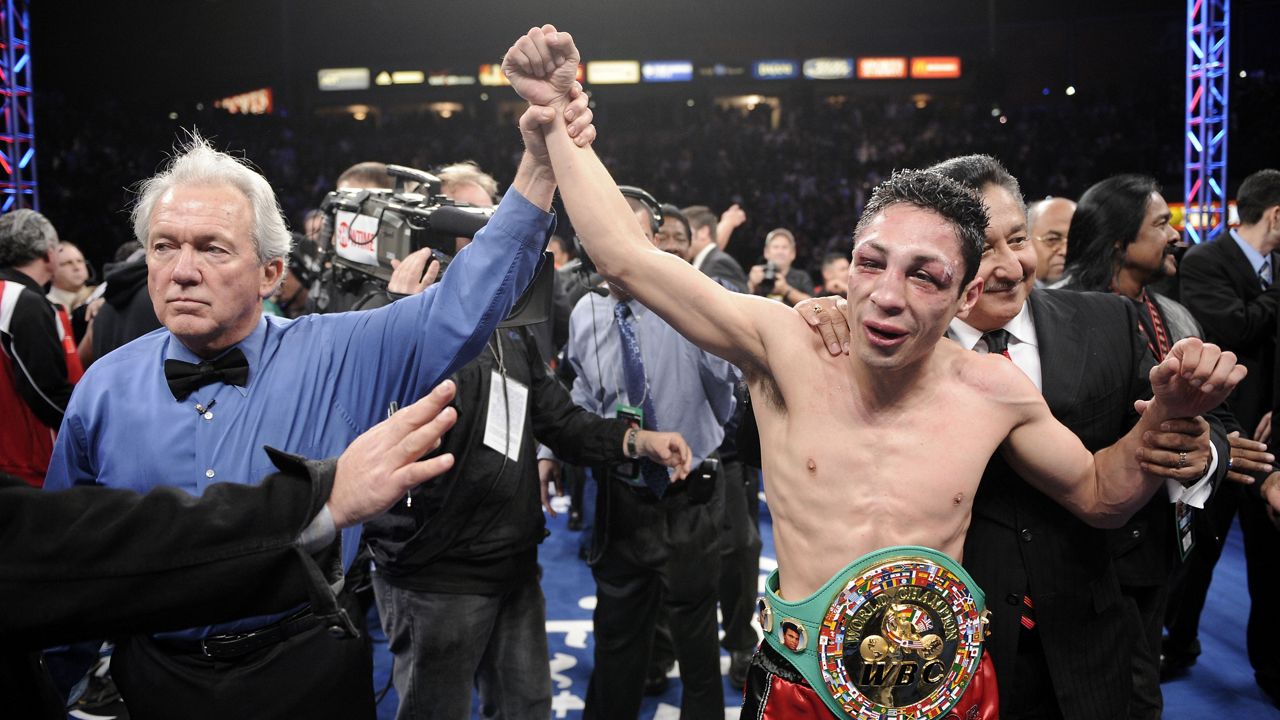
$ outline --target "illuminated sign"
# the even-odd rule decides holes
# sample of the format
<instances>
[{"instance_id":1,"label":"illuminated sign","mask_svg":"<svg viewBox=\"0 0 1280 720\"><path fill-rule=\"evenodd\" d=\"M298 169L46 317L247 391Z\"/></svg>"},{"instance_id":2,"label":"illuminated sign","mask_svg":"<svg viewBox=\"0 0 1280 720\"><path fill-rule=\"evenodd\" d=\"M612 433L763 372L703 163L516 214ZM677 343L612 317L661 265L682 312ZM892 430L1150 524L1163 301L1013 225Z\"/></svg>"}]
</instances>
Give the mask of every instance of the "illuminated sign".
<instances>
[{"instance_id":1,"label":"illuminated sign","mask_svg":"<svg viewBox=\"0 0 1280 720\"><path fill-rule=\"evenodd\" d=\"M698 76L703 77L721 78L724 77L743 77L746 73L746 67L742 65L733 65L718 63L708 66L699 66L697 69Z\"/></svg>"},{"instance_id":2,"label":"illuminated sign","mask_svg":"<svg viewBox=\"0 0 1280 720\"><path fill-rule=\"evenodd\" d=\"M857 61L857 78L862 79L903 79L907 77L907 59L903 57L860 57Z\"/></svg>"},{"instance_id":3,"label":"illuminated sign","mask_svg":"<svg viewBox=\"0 0 1280 720\"><path fill-rule=\"evenodd\" d=\"M255 115L270 114L273 109L273 96L271 88L262 88L216 100L213 104L215 108L219 108L233 114L250 114Z\"/></svg>"},{"instance_id":4,"label":"illuminated sign","mask_svg":"<svg viewBox=\"0 0 1280 720\"><path fill-rule=\"evenodd\" d=\"M693 74L693 65L691 61L653 61L643 63L641 70L644 82L684 82L692 80Z\"/></svg>"},{"instance_id":5,"label":"illuminated sign","mask_svg":"<svg viewBox=\"0 0 1280 720\"><path fill-rule=\"evenodd\" d=\"M944 57L912 57L911 62L911 77L917 79L952 79L961 77L961 58L953 56Z\"/></svg>"},{"instance_id":6,"label":"illuminated sign","mask_svg":"<svg viewBox=\"0 0 1280 720\"><path fill-rule=\"evenodd\" d=\"M639 83L641 78L640 62L633 61L598 61L588 62L586 66L586 74L587 82L591 84L632 84Z\"/></svg>"},{"instance_id":7,"label":"illuminated sign","mask_svg":"<svg viewBox=\"0 0 1280 720\"><path fill-rule=\"evenodd\" d=\"M317 77L319 90L324 91L357 90L369 89L370 83L370 70L366 67L360 68L331 68L318 70Z\"/></svg>"},{"instance_id":8,"label":"illuminated sign","mask_svg":"<svg viewBox=\"0 0 1280 720\"><path fill-rule=\"evenodd\" d=\"M458 75L447 72L434 72L428 78L428 84L432 86L458 86L475 85L478 78L474 75Z\"/></svg>"},{"instance_id":9,"label":"illuminated sign","mask_svg":"<svg viewBox=\"0 0 1280 720\"><path fill-rule=\"evenodd\" d=\"M799 74L798 63L793 60L765 60L755 62L752 66L752 76L757 79L770 80L796 78Z\"/></svg>"},{"instance_id":10,"label":"illuminated sign","mask_svg":"<svg viewBox=\"0 0 1280 720\"><path fill-rule=\"evenodd\" d=\"M1211 202L1208 215L1198 209L1188 213L1184 203L1168 203L1171 212L1170 227L1179 232L1183 232L1187 227L1187 221L1190 220L1190 226L1200 231L1211 230L1219 225L1221 205L1217 202ZM1229 201L1228 206L1227 221L1229 227L1238 227L1240 222L1236 201Z\"/></svg>"},{"instance_id":11,"label":"illuminated sign","mask_svg":"<svg viewBox=\"0 0 1280 720\"><path fill-rule=\"evenodd\" d=\"M484 86L507 86L511 84L502 71L500 64L484 64L479 67L478 76L480 84Z\"/></svg>"},{"instance_id":12,"label":"illuminated sign","mask_svg":"<svg viewBox=\"0 0 1280 720\"><path fill-rule=\"evenodd\" d=\"M854 74L854 63L852 58L840 58L830 57L828 58L815 58L807 59L803 65L803 73L806 78L820 80L850 79Z\"/></svg>"},{"instance_id":13,"label":"illuminated sign","mask_svg":"<svg viewBox=\"0 0 1280 720\"><path fill-rule=\"evenodd\" d=\"M423 84L425 81L425 72L418 70L410 71L393 71L391 75L393 84Z\"/></svg>"}]
</instances>

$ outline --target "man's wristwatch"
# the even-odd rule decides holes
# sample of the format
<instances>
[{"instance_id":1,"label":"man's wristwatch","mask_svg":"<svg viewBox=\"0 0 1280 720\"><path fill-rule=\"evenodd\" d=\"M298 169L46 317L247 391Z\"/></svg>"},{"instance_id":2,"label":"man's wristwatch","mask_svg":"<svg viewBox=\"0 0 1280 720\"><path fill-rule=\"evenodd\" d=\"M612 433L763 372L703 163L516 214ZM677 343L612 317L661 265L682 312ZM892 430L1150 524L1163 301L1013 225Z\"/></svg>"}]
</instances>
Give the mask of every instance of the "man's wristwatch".
<instances>
[{"instance_id":1,"label":"man's wristwatch","mask_svg":"<svg viewBox=\"0 0 1280 720\"><path fill-rule=\"evenodd\" d=\"M639 458L636 442L638 435L638 428L632 427L627 430L625 438L625 453L628 459L634 460Z\"/></svg>"}]
</instances>

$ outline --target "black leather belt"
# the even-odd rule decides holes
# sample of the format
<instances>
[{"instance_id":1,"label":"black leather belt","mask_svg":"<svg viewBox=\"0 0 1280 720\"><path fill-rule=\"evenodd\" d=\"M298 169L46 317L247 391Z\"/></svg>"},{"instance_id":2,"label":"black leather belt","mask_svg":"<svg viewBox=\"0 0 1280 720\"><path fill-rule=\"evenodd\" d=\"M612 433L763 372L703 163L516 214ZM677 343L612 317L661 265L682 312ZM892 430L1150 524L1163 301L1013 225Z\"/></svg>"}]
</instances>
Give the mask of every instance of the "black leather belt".
<instances>
[{"instance_id":1,"label":"black leather belt","mask_svg":"<svg viewBox=\"0 0 1280 720\"><path fill-rule=\"evenodd\" d=\"M285 641L289 638L305 632L321 624L321 620L310 608L275 623L246 633L214 635L194 640L170 638L155 638L156 645L172 653L201 655L215 659L231 659L243 656Z\"/></svg>"}]
</instances>

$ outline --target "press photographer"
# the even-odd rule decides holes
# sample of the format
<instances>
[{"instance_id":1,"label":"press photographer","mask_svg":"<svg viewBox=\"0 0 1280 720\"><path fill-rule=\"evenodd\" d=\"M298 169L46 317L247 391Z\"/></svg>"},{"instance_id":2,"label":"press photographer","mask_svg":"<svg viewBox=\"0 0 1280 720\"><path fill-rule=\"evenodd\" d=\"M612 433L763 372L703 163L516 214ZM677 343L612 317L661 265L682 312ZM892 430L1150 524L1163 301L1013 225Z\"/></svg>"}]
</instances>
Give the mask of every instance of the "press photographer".
<instances>
[{"instance_id":1,"label":"press photographer","mask_svg":"<svg viewBox=\"0 0 1280 720\"><path fill-rule=\"evenodd\" d=\"M753 266L748 275L749 292L781 301L789 305L794 305L810 297L808 293L814 286L814 282L808 273L792 265L796 257L796 242L794 234L785 228L777 228L769 233L766 237L764 249L765 264Z\"/></svg>"}]
</instances>

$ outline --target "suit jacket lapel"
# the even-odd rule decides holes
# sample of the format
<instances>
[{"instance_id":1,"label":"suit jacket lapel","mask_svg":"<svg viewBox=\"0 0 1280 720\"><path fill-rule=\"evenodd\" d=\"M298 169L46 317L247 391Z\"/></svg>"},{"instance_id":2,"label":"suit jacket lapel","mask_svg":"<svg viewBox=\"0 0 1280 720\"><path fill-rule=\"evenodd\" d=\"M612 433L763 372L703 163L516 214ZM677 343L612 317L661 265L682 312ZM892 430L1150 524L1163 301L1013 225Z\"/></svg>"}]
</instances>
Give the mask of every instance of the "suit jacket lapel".
<instances>
[{"instance_id":1,"label":"suit jacket lapel","mask_svg":"<svg viewBox=\"0 0 1280 720\"><path fill-rule=\"evenodd\" d=\"M1090 352L1087 335L1081 332L1075 319L1076 309L1068 303L1060 302L1054 293L1065 291L1037 289L1032 291L1029 297L1041 362L1042 392L1050 409L1072 407L1079 392L1086 363L1080 360Z\"/></svg>"}]
</instances>

